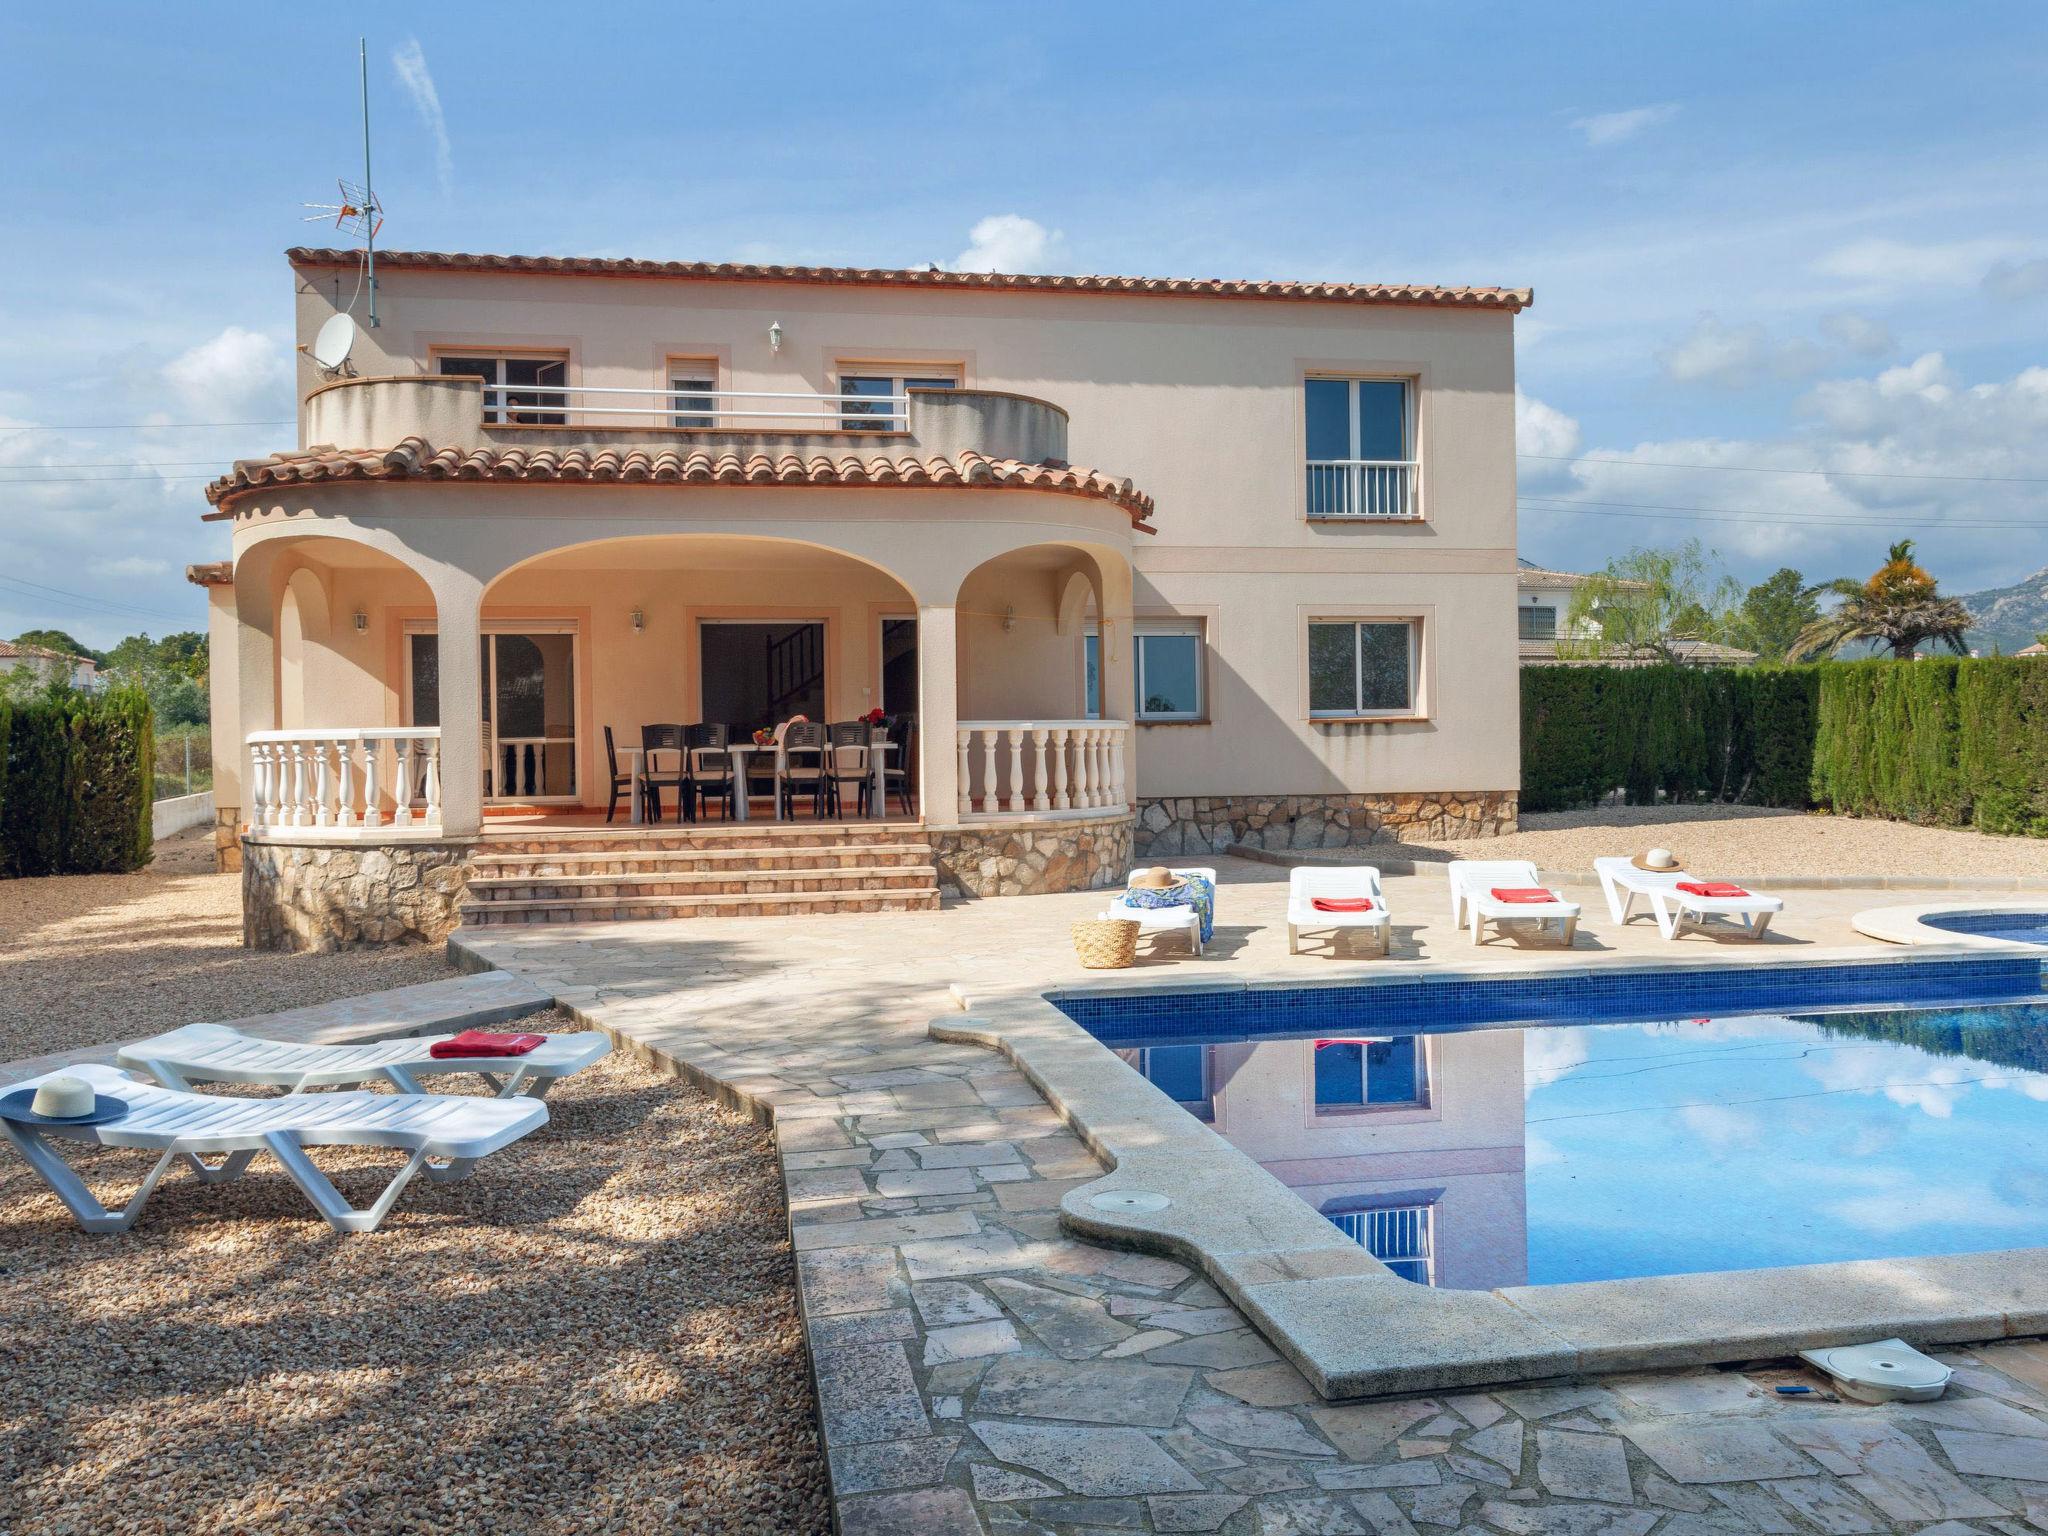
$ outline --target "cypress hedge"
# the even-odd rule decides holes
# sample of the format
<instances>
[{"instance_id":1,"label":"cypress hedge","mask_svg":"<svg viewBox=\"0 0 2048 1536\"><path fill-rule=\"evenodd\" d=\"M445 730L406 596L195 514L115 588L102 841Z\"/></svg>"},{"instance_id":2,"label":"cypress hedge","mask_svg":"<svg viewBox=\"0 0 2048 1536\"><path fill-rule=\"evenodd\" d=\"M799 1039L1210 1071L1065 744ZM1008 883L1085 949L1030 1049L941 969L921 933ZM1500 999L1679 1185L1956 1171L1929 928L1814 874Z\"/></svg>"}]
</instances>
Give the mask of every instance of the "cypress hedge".
<instances>
[{"instance_id":1,"label":"cypress hedge","mask_svg":"<svg viewBox=\"0 0 2048 1536\"><path fill-rule=\"evenodd\" d=\"M1712 669L1677 667L1531 667L1522 672L1523 809L1542 812L1591 806L1619 790L1629 804L1712 801L1805 809L2048 838L2048 662L2011 658L1897 661L1883 659L1809 666Z\"/></svg>"},{"instance_id":2,"label":"cypress hedge","mask_svg":"<svg viewBox=\"0 0 2048 1536\"><path fill-rule=\"evenodd\" d=\"M151 768L153 761L153 722L146 695L137 688L116 688L92 696L62 689L17 701L0 701L0 876L119 872L138 869L151 858Z\"/></svg>"}]
</instances>

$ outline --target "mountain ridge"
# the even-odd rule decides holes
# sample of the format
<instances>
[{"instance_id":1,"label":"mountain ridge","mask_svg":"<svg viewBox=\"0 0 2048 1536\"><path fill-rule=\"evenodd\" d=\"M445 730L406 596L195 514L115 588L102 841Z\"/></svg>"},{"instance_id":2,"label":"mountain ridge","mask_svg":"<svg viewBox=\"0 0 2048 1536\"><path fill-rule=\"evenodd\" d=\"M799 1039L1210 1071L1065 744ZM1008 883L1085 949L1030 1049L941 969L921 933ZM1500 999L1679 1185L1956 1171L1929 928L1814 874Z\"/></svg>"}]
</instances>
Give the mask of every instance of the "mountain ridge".
<instances>
[{"instance_id":1,"label":"mountain ridge","mask_svg":"<svg viewBox=\"0 0 2048 1536\"><path fill-rule=\"evenodd\" d=\"M2010 586L1989 589L1959 596L1975 621L1966 637L1971 649L1989 655L1995 650L2009 655L2035 642L2035 637L2048 629L2048 566Z\"/></svg>"}]
</instances>

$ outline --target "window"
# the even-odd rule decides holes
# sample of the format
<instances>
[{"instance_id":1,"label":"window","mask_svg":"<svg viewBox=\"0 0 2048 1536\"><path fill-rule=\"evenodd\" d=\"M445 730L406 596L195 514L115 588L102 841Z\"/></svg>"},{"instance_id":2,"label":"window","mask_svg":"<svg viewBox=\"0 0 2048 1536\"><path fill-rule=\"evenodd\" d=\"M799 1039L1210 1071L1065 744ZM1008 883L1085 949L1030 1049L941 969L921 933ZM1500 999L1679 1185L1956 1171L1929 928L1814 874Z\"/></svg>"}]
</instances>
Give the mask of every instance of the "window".
<instances>
[{"instance_id":1,"label":"window","mask_svg":"<svg viewBox=\"0 0 2048 1536\"><path fill-rule=\"evenodd\" d=\"M680 428L710 428L719 424L715 397L718 365L710 359L669 359L667 370L672 426Z\"/></svg>"},{"instance_id":2,"label":"window","mask_svg":"<svg viewBox=\"0 0 2048 1536\"><path fill-rule=\"evenodd\" d=\"M1204 1044L1130 1049L1118 1052L1124 1059L1183 1108L1203 1120L1213 1119L1213 1048Z\"/></svg>"},{"instance_id":3,"label":"window","mask_svg":"<svg viewBox=\"0 0 2048 1536\"><path fill-rule=\"evenodd\" d=\"M1557 635L1557 610L1553 605L1528 606L1518 609L1518 638L1525 641L1541 641L1554 640Z\"/></svg>"},{"instance_id":4,"label":"window","mask_svg":"<svg viewBox=\"0 0 2048 1536\"><path fill-rule=\"evenodd\" d=\"M438 374L482 376L486 385L483 420L487 424L536 425L563 425L566 420L566 358L561 356L465 354L439 356L436 360Z\"/></svg>"},{"instance_id":5,"label":"window","mask_svg":"<svg viewBox=\"0 0 2048 1536\"><path fill-rule=\"evenodd\" d=\"M1313 620L1309 625L1309 704L1311 717L1340 718L1416 715L1416 665L1418 622L1410 619L1352 621Z\"/></svg>"},{"instance_id":6,"label":"window","mask_svg":"<svg viewBox=\"0 0 2048 1536\"><path fill-rule=\"evenodd\" d=\"M1090 629L1084 638L1084 717L1091 720L1099 719L1101 715L1100 638L1098 630Z\"/></svg>"},{"instance_id":7,"label":"window","mask_svg":"<svg viewBox=\"0 0 2048 1536\"><path fill-rule=\"evenodd\" d=\"M1202 627L1199 621L1138 621L1134 627L1135 710L1139 720L1191 720L1203 717L1202 674Z\"/></svg>"},{"instance_id":8,"label":"window","mask_svg":"<svg viewBox=\"0 0 2048 1536\"><path fill-rule=\"evenodd\" d=\"M1381 1260L1396 1276L1422 1285L1436 1284L1433 1251L1433 1205L1422 1204L1325 1211L1331 1221L1345 1236Z\"/></svg>"},{"instance_id":9,"label":"window","mask_svg":"<svg viewBox=\"0 0 2048 1536\"><path fill-rule=\"evenodd\" d=\"M1304 417L1306 426L1307 510L1309 517L1408 517L1416 515L1412 382L1404 379L1310 378L1304 381Z\"/></svg>"},{"instance_id":10,"label":"window","mask_svg":"<svg viewBox=\"0 0 2048 1536\"><path fill-rule=\"evenodd\" d=\"M1375 1108L1426 1108L1430 1102L1426 1051L1419 1036L1408 1036L1317 1040L1314 1045L1314 1102L1317 1113Z\"/></svg>"},{"instance_id":11,"label":"window","mask_svg":"<svg viewBox=\"0 0 2048 1536\"><path fill-rule=\"evenodd\" d=\"M960 387L959 370L942 371L935 368L926 371L905 373L861 372L841 373L838 393L861 398L842 403L842 428L846 430L904 430L906 423L902 403L892 403L892 396L898 401L910 389L950 389Z\"/></svg>"}]
</instances>

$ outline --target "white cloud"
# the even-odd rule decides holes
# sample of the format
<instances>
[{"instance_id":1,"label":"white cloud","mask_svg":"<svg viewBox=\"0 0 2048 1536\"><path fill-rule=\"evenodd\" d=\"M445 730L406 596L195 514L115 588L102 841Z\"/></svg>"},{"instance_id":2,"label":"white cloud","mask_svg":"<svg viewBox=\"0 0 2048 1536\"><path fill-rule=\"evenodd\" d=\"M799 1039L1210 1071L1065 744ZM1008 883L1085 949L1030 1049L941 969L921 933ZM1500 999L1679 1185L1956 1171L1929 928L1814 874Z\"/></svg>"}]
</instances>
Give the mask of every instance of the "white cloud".
<instances>
[{"instance_id":1,"label":"white cloud","mask_svg":"<svg viewBox=\"0 0 2048 1536\"><path fill-rule=\"evenodd\" d=\"M282 345L271 336L230 324L212 339L194 346L168 363L161 370L163 380L193 407L214 411L247 409L289 387L290 366ZM232 419L218 416L200 419Z\"/></svg>"},{"instance_id":2,"label":"white cloud","mask_svg":"<svg viewBox=\"0 0 2048 1536\"><path fill-rule=\"evenodd\" d=\"M1836 247L1817 258L1811 266L1817 274L1886 292L1915 287L1968 285L1983 278L1989 266L2013 254L2014 246L2009 240L1988 238L1949 242L1912 243L1885 238L1872 238Z\"/></svg>"},{"instance_id":3,"label":"white cloud","mask_svg":"<svg viewBox=\"0 0 2048 1536\"><path fill-rule=\"evenodd\" d=\"M2021 262L2002 261L1994 264L1983 277L1983 288L1995 297L2008 300L2020 300L2048 296L2048 256Z\"/></svg>"},{"instance_id":4,"label":"white cloud","mask_svg":"<svg viewBox=\"0 0 2048 1536\"><path fill-rule=\"evenodd\" d=\"M1000 214L982 218L970 231L970 245L952 262L953 269L966 272L1032 273L1046 271L1064 236L1060 231L1050 231L1033 219L1015 214Z\"/></svg>"},{"instance_id":5,"label":"white cloud","mask_svg":"<svg viewBox=\"0 0 2048 1536\"><path fill-rule=\"evenodd\" d=\"M1671 121L1680 110L1677 104L1664 103L1574 119L1569 125L1590 147L1603 147L1627 141L1647 129Z\"/></svg>"},{"instance_id":6,"label":"white cloud","mask_svg":"<svg viewBox=\"0 0 2048 1536\"><path fill-rule=\"evenodd\" d=\"M1871 357L1881 356L1893 350L1895 344L1888 327L1878 319L1855 311L1841 310L1822 315L1818 323L1823 334L1843 348L1858 355Z\"/></svg>"},{"instance_id":7,"label":"white cloud","mask_svg":"<svg viewBox=\"0 0 2048 1536\"><path fill-rule=\"evenodd\" d=\"M393 52L392 61L395 72L406 89L423 124L434 140L437 177L444 193L450 190L453 178L452 151L443 111L436 86L418 40L413 37Z\"/></svg>"},{"instance_id":8,"label":"white cloud","mask_svg":"<svg viewBox=\"0 0 2048 1536\"><path fill-rule=\"evenodd\" d=\"M1774 342L1759 323L1729 326L1710 314L1704 314L1685 337L1659 355L1667 376L1680 383L1703 382L1741 389L1767 378L1795 378L1815 371L1826 363L1820 347L1802 339Z\"/></svg>"},{"instance_id":9,"label":"white cloud","mask_svg":"<svg viewBox=\"0 0 2048 1536\"><path fill-rule=\"evenodd\" d=\"M1517 389L1515 397L1516 444L1518 452L1548 459L1568 458L1578 451L1582 438L1580 424L1569 415Z\"/></svg>"}]
</instances>

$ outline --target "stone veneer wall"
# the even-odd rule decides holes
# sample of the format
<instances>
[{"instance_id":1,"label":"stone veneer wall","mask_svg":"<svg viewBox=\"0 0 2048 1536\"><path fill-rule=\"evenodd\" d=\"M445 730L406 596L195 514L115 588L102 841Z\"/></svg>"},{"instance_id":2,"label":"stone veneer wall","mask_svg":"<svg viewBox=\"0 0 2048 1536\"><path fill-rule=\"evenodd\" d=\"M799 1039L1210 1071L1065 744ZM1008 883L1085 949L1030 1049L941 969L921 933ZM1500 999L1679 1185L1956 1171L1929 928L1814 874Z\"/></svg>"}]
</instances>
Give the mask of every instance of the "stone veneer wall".
<instances>
[{"instance_id":1,"label":"stone veneer wall","mask_svg":"<svg viewBox=\"0 0 2048 1536\"><path fill-rule=\"evenodd\" d=\"M1042 894L1122 886L1132 859L1133 817L1123 813L1084 819L1039 818L926 830L942 889L958 895L984 897Z\"/></svg>"},{"instance_id":2,"label":"stone veneer wall","mask_svg":"<svg viewBox=\"0 0 2048 1536\"><path fill-rule=\"evenodd\" d=\"M326 952L360 945L441 942L457 924L475 839L374 844L271 842L241 839L244 939L249 948Z\"/></svg>"},{"instance_id":3,"label":"stone veneer wall","mask_svg":"<svg viewBox=\"0 0 2048 1536\"><path fill-rule=\"evenodd\" d=\"M1336 848L1374 843L1471 839L1502 835L1518 829L1518 791L1443 791L1275 796L1141 798L1135 837L1135 858L1144 859L1189 853L1215 853L1237 843L1267 850Z\"/></svg>"}]
</instances>

